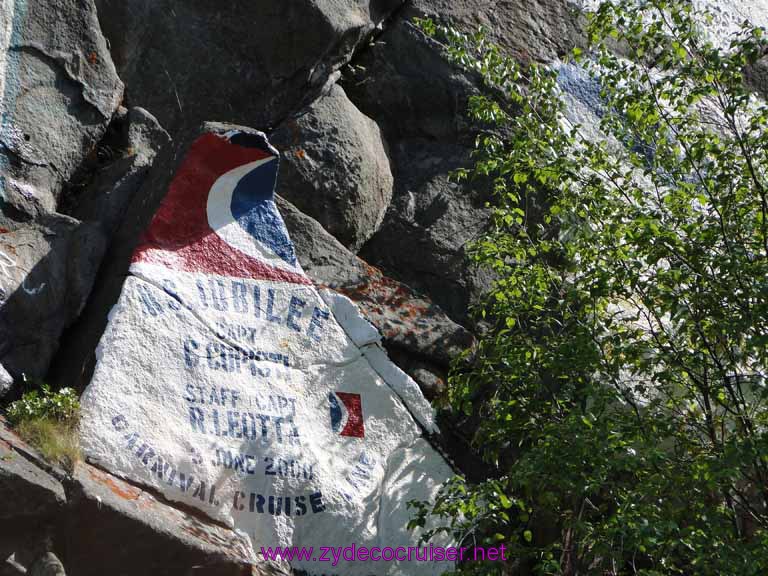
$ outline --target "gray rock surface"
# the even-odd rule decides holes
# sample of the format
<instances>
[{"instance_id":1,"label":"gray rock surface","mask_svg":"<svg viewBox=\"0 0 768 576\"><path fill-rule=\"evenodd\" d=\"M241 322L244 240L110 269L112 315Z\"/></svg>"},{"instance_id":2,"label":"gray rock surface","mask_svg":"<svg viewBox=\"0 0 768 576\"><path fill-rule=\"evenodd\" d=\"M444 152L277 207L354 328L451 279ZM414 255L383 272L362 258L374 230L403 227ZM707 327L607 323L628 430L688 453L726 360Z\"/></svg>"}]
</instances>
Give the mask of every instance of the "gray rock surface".
<instances>
[{"instance_id":1,"label":"gray rock surface","mask_svg":"<svg viewBox=\"0 0 768 576\"><path fill-rule=\"evenodd\" d=\"M145 179L156 155L162 147L170 143L170 137L153 116L144 109L136 107L126 111L121 117L115 119L110 127L111 134L108 141L102 142L106 163L99 167L81 196L76 199L76 207L72 209L71 214L80 220L98 222L108 236L112 235L119 225L126 210Z\"/></svg>"},{"instance_id":2,"label":"gray rock surface","mask_svg":"<svg viewBox=\"0 0 768 576\"><path fill-rule=\"evenodd\" d=\"M378 126L351 103L341 87L334 85L328 93L313 103L296 118L288 121L271 135L270 140L281 152L281 166L277 193L292 202L302 211L311 216L346 246L355 252L377 231L392 197L393 181L386 149Z\"/></svg>"},{"instance_id":3,"label":"gray rock surface","mask_svg":"<svg viewBox=\"0 0 768 576\"><path fill-rule=\"evenodd\" d=\"M449 180L449 173L456 169L468 165L468 151L459 145L438 144L418 139L402 139L392 151L399 171L394 200L379 231L361 251L361 256L397 279L428 295L454 319L461 323L469 321L469 309L489 287L491 278L487 271L474 267L467 255L467 249L472 242L480 238L489 221L491 210L485 206L489 198L486 186L479 182L457 184Z\"/></svg>"},{"instance_id":4,"label":"gray rock surface","mask_svg":"<svg viewBox=\"0 0 768 576\"><path fill-rule=\"evenodd\" d=\"M529 0L522 2L515 0L413 0L402 17L427 16L437 20L450 20L458 29L471 34L481 26L486 30L489 39L504 49L510 55L519 61L532 61L549 62L568 53L574 46L582 44L581 27L581 13L570 0Z\"/></svg>"},{"instance_id":5,"label":"gray rock surface","mask_svg":"<svg viewBox=\"0 0 768 576\"><path fill-rule=\"evenodd\" d=\"M65 502L64 489L50 468L45 466L35 451L8 429L6 422L0 416L0 491L3 495L0 505L0 563L14 553L38 548L40 542L46 538L64 508Z\"/></svg>"},{"instance_id":6,"label":"gray rock surface","mask_svg":"<svg viewBox=\"0 0 768 576\"><path fill-rule=\"evenodd\" d=\"M104 236L97 224L81 223L72 218L57 214L39 216L36 221L28 224L19 224L0 218L0 349L0 361L11 375L18 378L23 374L29 379L40 379L44 377L63 330L75 320L83 308L90 291L106 245Z\"/></svg>"},{"instance_id":7,"label":"gray rock surface","mask_svg":"<svg viewBox=\"0 0 768 576\"><path fill-rule=\"evenodd\" d=\"M400 17L370 46L356 57L352 66L344 69L342 84L349 97L362 112L380 124L390 145L404 136L418 137L431 141L455 141L461 137L470 146L473 138L469 131L470 127L466 114L468 98L477 92L473 79L445 60L439 44L423 35L409 20Z\"/></svg>"},{"instance_id":8,"label":"gray rock surface","mask_svg":"<svg viewBox=\"0 0 768 576\"><path fill-rule=\"evenodd\" d=\"M24 450L32 452L25 443L6 430L0 438L0 489L5 496L0 504L0 526L7 526L8 520L16 518L33 517L45 518L65 504L64 491L57 479L23 455ZM5 532L4 538L10 533L0 527L0 533ZM0 421L0 426L5 426L4 422Z\"/></svg>"},{"instance_id":9,"label":"gray rock surface","mask_svg":"<svg viewBox=\"0 0 768 576\"><path fill-rule=\"evenodd\" d=\"M387 138L395 179L394 199L379 230L362 249L360 256L393 277L426 294L456 321L466 323L469 318L468 309L489 286L488 274L472 267L466 255L467 244L480 236L489 219L490 210L484 206L489 197L482 183L472 182L458 185L449 181L448 176L453 170L471 165L470 153L476 130L469 122L466 112L469 97L477 93L476 80L449 64L442 56L439 45L426 37L407 21L401 20L385 31L376 44L356 59L354 73L345 77L344 86L353 101L365 113L381 124Z\"/></svg>"},{"instance_id":10,"label":"gray rock surface","mask_svg":"<svg viewBox=\"0 0 768 576\"><path fill-rule=\"evenodd\" d=\"M381 331L388 350L397 349L403 352L398 363L405 369L409 363L403 359L411 357L427 360L444 371L453 357L474 344L474 338L467 330L453 321L436 305L404 284L387 277L379 270L369 265L346 249L314 220L302 213L285 200L278 198L278 206L297 250L297 255L306 273L319 285L330 287L354 300L369 321Z\"/></svg>"},{"instance_id":11,"label":"gray rock surface","mask_svg":"<svg viewBox=\"0 0 768 576\"><path fill-rule=\"evenodd\" d=\"M123 86L116 73L104 39L100 32L93 0L7 0L0 12L0 95L2 114L0 118L0 194L3 213L19 213L27 217L43 212L54 212L63 185L74 173L101 137L122 96Z\"/></svg>"},{"instance_id":12,"label":"gray rock surface","mask_svg":"<svg viewBox=\"0 0 768 576\"><path fill-rule=\"evenodd\" d=\"M136 576L150 574L154 576L177 576L187 574L207 574L203 567L210 565L229 574L248 574L253 576L280 575L279 568L257 562L247 537L224 527L202 520L195 514L167 505L149 493L105 472L83 463L76 468L73 479L66 485L69 509L64 547L67 553L68 576L102 576L106 565L114 576Z\"/></svg>"},{"instance_id":13,"label":"gray rock surface","mask_svg":"<svg viewBox=\"0 0 768 576\"><path fill-rule=\"evenodd\" d=\"M193 127L209 119L244 123L265 129L276 125L288 112L299 108L302 101L323 86L330 75L350 58L354 49L402 0L271 0L222 4L219 0L98 0L99 19L106 35L111 41L112 53L121 77L126 82L131 103L149 109L173 135L180 126Z\"/></svg>"},{"instance_id":14,"label":"gray rock surface","mask_svg":"<svg viewBox=\"0 0 768 576\"><path fill-rule=\"evenodd\" d=\"M366 281L373 269L345 247L315 220L303 213L284 198L276 195L276 203L288 230L302 268L318 285L333 288L355 285Z\"/></svg>"}]
</instances>

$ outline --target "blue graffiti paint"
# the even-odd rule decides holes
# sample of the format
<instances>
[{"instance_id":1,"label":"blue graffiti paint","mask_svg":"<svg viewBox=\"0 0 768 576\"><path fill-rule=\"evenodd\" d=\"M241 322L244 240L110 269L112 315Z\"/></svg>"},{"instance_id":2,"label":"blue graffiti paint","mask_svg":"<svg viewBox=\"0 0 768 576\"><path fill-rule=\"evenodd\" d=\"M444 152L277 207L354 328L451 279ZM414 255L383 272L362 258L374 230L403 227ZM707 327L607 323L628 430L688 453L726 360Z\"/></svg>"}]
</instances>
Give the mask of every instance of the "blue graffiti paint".
<instances>
[{"instance_id":1,"label":"blue graffiti paint","mask_svg":"<svg viewBox=\"0 0 768 576\"><path fill-rule=\"evenodd\" d=\"M570 64L561 64L558 69L557 82L561 89L585 105L599 118L603 116L604 112L604 104L600 94L600 86L598 81L590 75L588 71L581 67Z\"/></svg>"},{"instance_id":2,"label":"blue graffiti paint","mask_svg":"<svg viewBox=\"0 0 768 576\"><path fill-rule=\"evenodd\" d=\"M600 81L582 67L569 64L561 64L558 70L557 83L562 90L587 107L595 116L597 122L606 114L606 103L600 95ZM630 150L644 157L647 165L651 166L655 153L655 148L649 143L628 137L622 143Z\"/></svg>"},{"instance_id":3,"label":"blue graffiti paint","mask_svg":"<svg viewBox=\"0 0 768 576\"><path fill-rule=\"evenodd\" d=\"M7 0L12 6L13 15L10 38L6 55L4 91L0 103L0 148L4 147L4 142L11 141L13 126L12 120L17 98L20 91L20 79L19 75L21 52L11 48L22 44L22 33L27 11L27 0ZM10 168L6 154L0 153L0 206L7 200L5 175Z\"/></svg>"},{"instance_id":4,"label":"blue graffiti paint","mask_svg":"<svg viewBox=\"0 0 768 576\"><path fill-rule=\"evenodd\" d=\"M293 266L297 265L294 248L273 200L274 194L274 186L277 175L278 163L276 159L256 168L240 179L232 194L231 211L233 216L241 227L252 237L270 248L283 260Z\"/></svg>"}]
</instances>

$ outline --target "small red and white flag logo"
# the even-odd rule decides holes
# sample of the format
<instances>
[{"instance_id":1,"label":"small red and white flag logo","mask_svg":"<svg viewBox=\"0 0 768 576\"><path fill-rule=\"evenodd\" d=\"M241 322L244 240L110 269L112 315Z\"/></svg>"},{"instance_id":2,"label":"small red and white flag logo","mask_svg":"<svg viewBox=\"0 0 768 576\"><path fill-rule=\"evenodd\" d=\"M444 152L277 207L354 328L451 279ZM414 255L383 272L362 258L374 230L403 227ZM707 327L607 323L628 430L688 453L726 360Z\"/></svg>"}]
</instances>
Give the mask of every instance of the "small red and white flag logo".
<instances>
[{"instance_id":1,"label":"small red and white flag logo","mask_svg":"<svg viewBox=\"0 0 768 576\"><path fill-rule=\"evenodd\" d=\"M362 400L360 394L341 392L330 392L329 396L331 423L332 431L342 436L364 438L364 424L362 406Z\"/></svg>"}]
</instances>

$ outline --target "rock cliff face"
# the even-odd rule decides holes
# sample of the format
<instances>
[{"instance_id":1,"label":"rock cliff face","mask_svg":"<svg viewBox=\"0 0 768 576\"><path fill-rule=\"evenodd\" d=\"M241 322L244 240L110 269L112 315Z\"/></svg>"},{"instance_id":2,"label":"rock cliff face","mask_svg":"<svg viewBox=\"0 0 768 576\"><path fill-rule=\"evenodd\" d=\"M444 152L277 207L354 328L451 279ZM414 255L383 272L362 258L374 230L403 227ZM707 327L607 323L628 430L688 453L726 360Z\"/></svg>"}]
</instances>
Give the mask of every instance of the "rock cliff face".
<instances>
[{"instance_id":1,"label":"rock cliff face","mask_svg":"<svg viewBox=\"0 0 768 576\"><path fill-rule=\"evenodd\" d=\"M351 538L380 543L405 542L403 499L429 496L465 450L438 435L428 403L442 392L451 359L474 345L471 309L494 279L468 262L467 247L488 226L490 194L486 183L452 183L449 173L470 163L475 130L464 114L469 97L478 92L477 80L445 62L437 45L411 25L414 15L448 18L465 31L483 25L512 57L556 66L573 121L593 122L596 103L593 85L560 58L580 42L584 3L565 0L278 0L226 3L215 0L0 0L0 400L14 401L30 383L44 381L85 391L84 445L87 459L68 472L48 463L0 421L0 574L283 574L291 567L261 559L253 551L260 545L351 544ZM211 134L248 149L240 135L264 132L282 159L274 202L256 176L257 154L223 170L187 160L201 134ZM184 199L204 180L210 234L164 238L162 218L191 234L195 222L185 208L162 216L161 201L174 190ZM331 496L321 503L311 472L292 451L266 452L267 437L289 441L298 423L284 413L291 401L310 414L304 453L326 475L321 486ZM267 408L246 409L235 406L257 384L240 376L250 370L264 378ZM721 2L723 34L740 15L768 21L766 10ZM161 271L136 268L136 245L164 248ZM327 320L334 335L317 358L310 354L314 333ZM229 250L248 254L262 263L237 274ZM247 490L250 457L263 465L261 490ZM218 401L221 413L206 412L207 433L194 400ZM328 523L303 524L294 516L322 512L329 506ZM372 571L377 574L422 573L381 562ZM765 92L765 66L751 71L753 83ZM262 349L247 345L254 317L267 327L250 337ZM254 280L294 284L295 293L272 285L250 285ZM228 324L225 312L250 315L247 322ZM131 429L127 413L143 422L144 432ZM302 345L284 336L300 328ZM193 471L207 483L207 489L191 483ZM145 348L125 346L124 333ZM240 522L238 513L247 509L255 516ZM265 278L266 268L283 275Z\"/></svg>"}]
</instances>

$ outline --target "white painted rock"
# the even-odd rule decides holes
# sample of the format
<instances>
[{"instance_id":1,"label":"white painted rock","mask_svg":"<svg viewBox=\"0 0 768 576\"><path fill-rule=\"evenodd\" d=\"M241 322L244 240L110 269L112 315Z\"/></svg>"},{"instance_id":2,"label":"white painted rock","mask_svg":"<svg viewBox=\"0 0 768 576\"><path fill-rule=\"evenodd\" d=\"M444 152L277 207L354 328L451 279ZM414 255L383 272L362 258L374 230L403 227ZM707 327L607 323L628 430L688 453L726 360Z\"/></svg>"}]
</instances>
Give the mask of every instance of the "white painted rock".
<instances>
[{"instance_id":1,"label":"white painted rock","mask_svg":"<svg viewBox=\"0 0 768 576\"><path fill-rule=\"evenodd\" d=\"M330 291L318 291L302 270L272 198L279 160L261 132L209 124L179 163L163 201L134 253L129 273L100 344L94 376L82 399L82 444L87 457L114 473L160 490L168 499L188 504L249 534L257 552L261 546L314 546L345 546L392 547L417 545L418 535L406 529L409 500L430 498L453 471L421 435L436 431L432 410L414 382L387 359L378 334L348 299ZM292 563L312 574L440 574L451 566L447 563L342 562L338 566L307 560Z\"/></svg>"},{"instance_id":2,"label":"white painted rock","mask_svg":"<svg viewBox=\"0 0 768 576\"><path fill-rule=\"evenodd\" d=\"M4 396L4 395L10 391L13 386L14 382L13 378L7 371L0 363L0 397Z\"/></svg>"}]
</instances>

